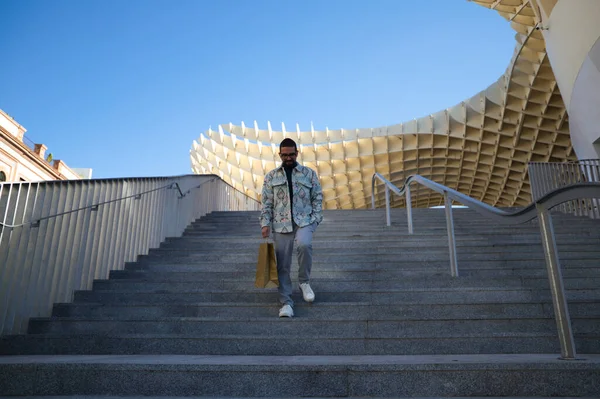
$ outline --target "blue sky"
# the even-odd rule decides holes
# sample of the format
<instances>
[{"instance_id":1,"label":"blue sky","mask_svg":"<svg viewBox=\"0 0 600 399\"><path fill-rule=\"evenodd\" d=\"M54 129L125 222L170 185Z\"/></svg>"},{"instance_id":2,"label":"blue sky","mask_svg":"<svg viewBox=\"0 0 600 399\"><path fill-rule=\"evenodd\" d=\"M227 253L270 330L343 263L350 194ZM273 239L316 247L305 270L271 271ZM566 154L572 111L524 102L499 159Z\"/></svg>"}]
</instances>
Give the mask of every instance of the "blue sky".
<instances>
[{"instance_id":1,"label":"blue sky","mask_svg":"<svg viewBox=\"0 0 600 399\"><path fill-rule=\"evenodd\" d=\"M375 127L403 122L453 105L486 88L505 71L515 46L514 33L508 22L492 11L465 0L84 0L0 0L2 19L0 27L1 80L0 107L28 130L26 136L35 142L47 144L55 159L62 159L71 167L92 167L95 178L190 174L189 150L202 131L222 123L252 124L255 119L263 129L269 120L277 130L283 121L292 130L298 122L302 130L309 130L311 121L316 129Z\"/></svg>"}]
</instances>

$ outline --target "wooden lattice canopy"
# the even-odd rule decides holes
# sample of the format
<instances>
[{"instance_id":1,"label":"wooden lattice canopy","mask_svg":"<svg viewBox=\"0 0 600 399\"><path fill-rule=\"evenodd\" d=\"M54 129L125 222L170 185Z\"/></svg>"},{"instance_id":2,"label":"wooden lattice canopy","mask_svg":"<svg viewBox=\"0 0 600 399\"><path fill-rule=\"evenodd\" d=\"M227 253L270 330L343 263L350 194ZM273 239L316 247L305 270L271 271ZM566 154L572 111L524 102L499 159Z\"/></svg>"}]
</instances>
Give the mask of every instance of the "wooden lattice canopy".
<instances>
[{"instance_id":1,"label":"wooden lattice canopy","mask_svg":"<svg viewBox=\"0 0 600 399\"><path fill-rule=\"evenodd\" d=\"M527 162L559 162L576 159L570 140L567 112L545 50L545 43L541 32L535 29L538 19L530 0L477 0L472 2L494 9L511 22L516 32L516 47L506 72L490 87L459 104L426 117L395 125L368 129L313 130L303 131L297 126L290 132L282 123L281 130L273 130L269 122L267 129L260 129L255 122L252 126L220 125L217 131L210 129L202 134L190 150L192 169L195 173L213 173L253 198L260 198L264 174L279 164L278 145L284 137L290 137L300 144L300 162L318 172L323 188L325 209L367 208L371 201L371 178L376 171L400 187L408 175L419 174L492 205L501 207L522 206L531 202L531 191L527 173ZM443 204L441 196L425 189L412 191L413 207L428 207ZM382 189L377 189L377 201L382 202ZM395 199L394 206L404 206L403 200Z\"/></svg>"}]
</instances>

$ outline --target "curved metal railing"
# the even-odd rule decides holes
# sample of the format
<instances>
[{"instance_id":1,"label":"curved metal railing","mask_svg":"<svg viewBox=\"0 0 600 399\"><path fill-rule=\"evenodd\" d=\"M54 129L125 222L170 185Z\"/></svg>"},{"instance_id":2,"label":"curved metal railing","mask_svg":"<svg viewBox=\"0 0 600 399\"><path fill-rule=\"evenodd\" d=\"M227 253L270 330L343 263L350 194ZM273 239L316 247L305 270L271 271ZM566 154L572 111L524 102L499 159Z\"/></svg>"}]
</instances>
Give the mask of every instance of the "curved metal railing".
<instances>
[{"instance_id":1,"label":"curved metal railing","mask_svg":"<svg viewBox=\"0 0 600 399\"><path fill-rule=\"evenodd\" d=\"M567 201L584 198L600 198L600 183L594 182L571 184L551 191L529 205L515 212L508 212L489 205L450 188L418 175L412 175L407 178L403 186L399 188L376 172L372 179L372 192L375 193L375 180L380 180L385 184L386 190L391 190L399 196L406 195L407 210L411 205L410 186L414 181L442 195L446 198L453 200L471 208L481 214L503 224L520 224L532 220L538 216L536 205L542 204L548 210ZM372 208L375 209L375 196L372 195ZM412 220L409 220L409 233L412 233ZM388 210L387 215L387 226L391 224ZM386 202L389 206L389 191L386 194ZM412 217L412 212L408 212Z\"/></svg>"},{"instance_id":2,"label":"curved metal railing","mask_svg":"<svg viewBox=\"0 0 600 399\"><path fill-rule=\"evenodd\" d=\"M552 191L522 209L512 212L508 212L491 206L445 186L418 175L410 175L400 189L378 173L374 173L372 180L372 208L375 209L375 183L377 179L383 182L385 187L386 217L387 226L391 226L390 213L390 191L400 196L405 195L409 234L413 234L412 208L410 188L411 183L418 183L442 195L444 199L449 245L451 276L459 277L452 210L452 201L456 201L497 222L505 224L522 224L537 217L540 222L540 228L554 309L561 347L561 358L566 359L576 359L575 346L566 299L551 215L548 210L565 202L585 198L600 198L600 183L581 183L569 185Z\"/></svg>"}]
</instances>

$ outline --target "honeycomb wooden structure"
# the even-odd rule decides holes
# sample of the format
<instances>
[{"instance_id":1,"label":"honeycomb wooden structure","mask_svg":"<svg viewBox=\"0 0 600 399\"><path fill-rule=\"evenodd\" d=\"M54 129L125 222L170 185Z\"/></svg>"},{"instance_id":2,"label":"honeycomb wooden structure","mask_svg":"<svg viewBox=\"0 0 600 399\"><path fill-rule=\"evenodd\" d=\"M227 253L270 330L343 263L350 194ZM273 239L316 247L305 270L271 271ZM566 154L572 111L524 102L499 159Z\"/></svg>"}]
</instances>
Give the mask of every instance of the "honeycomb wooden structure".
<instances>
[{"instance_id":1,"label":"honeycomb wooden structure","mask_svg":"<svg viewBox=\"0 0 600 399\"><path fill-rule=\"evenodd\" d=\"M576 159L569 135L568 116L545 49L545 42L537 24L535 0L475 0L477 4L493 9L510 21L516 33L516 47L506 72L490 87L457 105L422 118L395 125L368 129L300 130L299 125L289 131L282 123L281 130L273 130L270 123L265 130L258 127L256 121L252 126L227 124L205 132L194 142L190 153L193 172L198 173L215 173L237 189L259 200L264 175L279 164L278 145L286 137L294 139L299 145L301 163L316 170L322 183L325 209L369 208L371 201L371 178L376 171L400 187L408 176L418 174L497 207L523 206L531 202L531 191L527 170L528 162L562 162ZM424 188L412 187L413 207L429 207L444 204L441 196ZM376 200L381 207L384 198L382 186L377 184ZM403 199L393 198L393 206L404 207Z\"/></svg>"}]
</instances>

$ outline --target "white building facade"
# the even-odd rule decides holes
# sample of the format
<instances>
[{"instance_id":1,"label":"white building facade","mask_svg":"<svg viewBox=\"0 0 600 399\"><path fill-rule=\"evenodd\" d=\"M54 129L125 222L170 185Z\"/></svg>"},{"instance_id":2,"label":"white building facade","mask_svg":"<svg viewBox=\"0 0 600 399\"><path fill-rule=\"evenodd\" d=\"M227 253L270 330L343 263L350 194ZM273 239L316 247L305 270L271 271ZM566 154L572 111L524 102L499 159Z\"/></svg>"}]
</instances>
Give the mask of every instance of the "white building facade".
<instances>
[{"instance_id":1,"label":"white building facade","mask_svg":"<svg viewBox=\"0 0 600 399\"><path fill-rule=\"evenodd\" d=\"M0 182L38 181L53 180L62 180L81 179L81 176L70 168L61 160L46 160L47 156L46 152L47 148L44 144L28 144L24 141L26 129L17 122L2 110L0 110Z\"/></svg>"}]
</instances>

